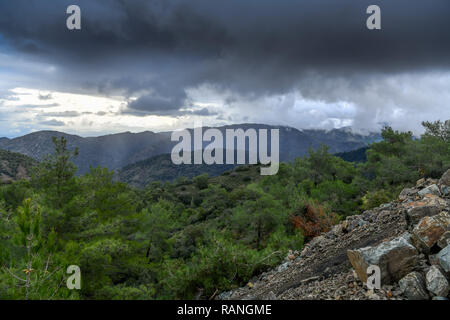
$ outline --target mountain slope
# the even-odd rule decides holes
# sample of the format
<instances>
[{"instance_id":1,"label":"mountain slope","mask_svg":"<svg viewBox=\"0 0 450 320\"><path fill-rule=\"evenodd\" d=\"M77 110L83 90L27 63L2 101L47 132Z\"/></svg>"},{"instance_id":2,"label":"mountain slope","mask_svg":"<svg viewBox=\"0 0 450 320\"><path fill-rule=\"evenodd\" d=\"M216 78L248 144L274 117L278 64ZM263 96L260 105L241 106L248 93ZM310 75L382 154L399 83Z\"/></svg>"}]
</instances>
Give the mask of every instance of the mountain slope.
<instances>
[{"instance_id":1,"label":"mountain slope","mask_svg":"<svg viewBox=\"0 0 450 320\"><path fill-rule=\"evenodd\" d=\"M219 175L235 167L234 165L208 165L204 164L200 165L177 165L173 164L170 153L156 156L149 159L125 166L117 171L116 177L119 181L126 182L132 186L140 188L144 187L153 181L172 181L179 177L193 178L194 177L206 173L211 177Z\"/></svg>"},{"instance_id":2,"label":"mountain slope","mask_svg":"<svg viewBox=\"0 0 450 320\"><path fill-rule=\"evenodd\" d=\"M431 179L417 181L416 187L403 189L397 200L367 211L360 215L349 216L345 221L337 225L330 231L315 238L305 246L301 252L291 252L284 263L276 268L252 279L248 286L220 294L218 299L318 300L328 299L341 300L354 300L367 299L376 300L399 299L412 299L414 295L421 294L420 299L428 299L437 295L429 290L437 285L427 284L427 288L420 281L412 282L410 277L429 279L438 273L432 266L438 265L447 271L450 265L449 255L444 253L450 251L450 240L448 236L450 225L450 169L439 181ZM361 277L361 273L367 277L364 265L377 264L381 270L381 289L369 290ZM365 260L362 264L357 258Z\"/></svg>"},{"instance_id":3,"label":"mountain slope","mask_svg":"<svg viewBox=\"0 0 450 320\"><path fill-rule=\"evenodd\" d=\"M16 180L25 179L29 178L29 174L31 167L37 164L37 161L27 156L18 153L14 153L9 151L4 150L0 150L0 183L9 183Z\"/></svg>"},{"instance_id":4,"label":"mountain slope","mask_svg":"<svg viewBox=\"0 0 450 320\"><path fill-rule=\"evenodd\" d=\"M82 137L54 131L41 131L12 139L0 138L0 149L3 149L24 154L40 161L53 150L51 138L63 136L68 140L68 149L79 148L79 155L74 161L79 169L79 173L84 173L88 171L90 166L100 166L112 169L117 169L158 155L170 153L176 142L170 141L171 132L162 132L158 133L150 132L132 133L128 132L97 137ZM255 124L241 124L221 127L217 128L224 134L226 129L232 129L241 128L245 130L250 128L259 129L280 129L280 161L289 161L297 157L306 155L310 146L316 148L323 144L329 145L331 153L350 151L363 147L372 142L380 140L380 134L359 135L346 129L335 129L330 131L318 130L298 130L290 127Z\"/></svg>"}]
</instances>

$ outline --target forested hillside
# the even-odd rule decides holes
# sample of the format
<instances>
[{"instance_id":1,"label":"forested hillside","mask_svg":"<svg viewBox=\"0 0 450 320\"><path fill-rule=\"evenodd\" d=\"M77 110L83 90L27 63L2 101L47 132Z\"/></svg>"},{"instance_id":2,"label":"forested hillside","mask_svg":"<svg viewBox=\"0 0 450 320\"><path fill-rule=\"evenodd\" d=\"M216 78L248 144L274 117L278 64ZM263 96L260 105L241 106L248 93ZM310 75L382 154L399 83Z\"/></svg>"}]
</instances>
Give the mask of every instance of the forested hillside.
<instances>
[{"instance_id":1,"label":"forested hillside","mask_svg":"<svg viewBox=\"0 0 450 320\"><path fill-rule=\"evenodd\" d=\"M125 166L116 172L116 178L120 181L127 183L134 187L142 188L155 181L159 181L163 182L168 181L172 181L178 178L191 178L205 173L212 177L217 176L235 167L235 165L218 164L208 165L204 164L176 165L172 162L170 154L164 154L153 157L149 159Z\"/></svg>"},{"instance_id":2,"label":"forested hillside","mask_svg":"<svg viewBox=\"0 0 450 320\"><path fill-rule=\"evenodd\" d=\"M5 299L209 299L223 291L246 284L250 278L278 264L290 250L300 250L304 244L345 218L394 199L404 187L423 177L439 178L450 166L450 122L424 123L427 132L419 139L413 139L411 132L398 132L388 127L382 131L383 141L369 145L366 163L351 163L330 154L326 145L316 150L310 148L308 156L281 165L277 175L261 177L258 166L240 166L217 177L202 175L189 179L180 178L173 182L154 182L140 190L113 179L113 172L101 167L93 168L86 174L77 177L74 161L79 151L68 148L65 137L53 139L55 152L33 169L31 181L23 180L0 187L0 298ZM70 265L79 265L82 273L82 290L68 290L65 285L67 277L66 268Z\"/></svg>"},{"instance_id":3,"label":"forested hillside","mask_svg":"<svg viewBox=\"0 0 450 320\"><path fill-rule=\"evenodd\" d=\"M11 152L4 150L0 150L0 183L10 183L17 180L29 178L30 173L30 169L38 163L35 160L22 154Z\"/></svg>"}]
</instances>

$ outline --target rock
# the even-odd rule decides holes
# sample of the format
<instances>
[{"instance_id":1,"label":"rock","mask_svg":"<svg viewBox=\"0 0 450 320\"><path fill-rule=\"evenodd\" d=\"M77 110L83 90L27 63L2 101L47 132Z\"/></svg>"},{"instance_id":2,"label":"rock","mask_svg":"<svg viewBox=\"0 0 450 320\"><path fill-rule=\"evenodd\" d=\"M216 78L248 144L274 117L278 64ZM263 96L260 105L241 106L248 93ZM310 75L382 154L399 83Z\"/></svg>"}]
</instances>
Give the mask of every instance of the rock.
<instances>
[{"instance_id":1,"label":"rock","mask_svg":"<svg viewBox=\"0 0 450 320\"><path fill-rule=\"evenodd\" d=\"M316 236L318 237L314 237L309 243L309 247L312 248L317 246L321 246L320 245L325 239L325 237L323 236Z\"/></svg>"},{"instance_id":2,"label":"rock","mask_svg":"<svg viewBox=\"0 0 450 320\"><path fill-rule=\"evenodd\" d=\"M418 259L418 253L415 247L410 242L409 234L406 233L401 236L394 239L388 242L384 242L375 247L368 247L355 250L348 250L347 253L349 259L359 278L363 283L367 283L367 268L371 265L376 265L380 268L381 274L381 284L384 285L397 281L412 271Z\"/></svg>"},{"instance_id":3,"label":"rock","mask_svg":"<svg viewBox=\"0 0 450 320\"><path fill-rule=\"evenodd\" d=\"M383 209L388 209L392 207L392 204L391 203L388 203L380 205L380 208Z\"/></svg>"},{"instance_id":4,"label":"rock","mask_svg":"<svg viewBox=\"0 0 450 320\"><path fill-rule=\"evenodd\" d=\"M409 188L404 188L399 195L399 200L403 201L407 199L413 195L413 194L417 192L417 189Z\"/></svg>"},{"instance_id":5,"label":"rock","mask_svg":"<svg viewBox=\"0 0 450 320\"><path fill-rule=\"evenodd\" d=\"M440 296L436 296L431 299L433 300L441 300L448 301L449 299L445 297Z\"/></svg>"},{"instance_id":6,"label":"rock","mask_svg":"<svg viewBox=\"0 0 450 320\"><path fill-rule=\"evenodd\" d=\"M449 244L436 255L438 263L447 274L450 274L450 244Z\"/></svg>"},{"instance_id":7,"label":"rock","mask_svg":"<svg viewBox=\"0 0 450 320\"><path fill-rule=\"evenodd\" d=\"M440 248L444 248L450 244L450 231L446 231L440 238L437 242L437 244Z\"/></svg>"},{"instance_id":8,"label":"rock","mask_svg":"<svg viewBox=\"0 0 450 320\"><path fill-rule=\"evenodd\" d=\"M230 300L233 293L232 291L226 291L228 292L223 292L218 295L217 295L216 299L219 300Z\"/></svg>"},{"instance_id":9,"label":"rock","mask_svg":"<svg viewBox=\"0 0 450 320\"><path fill-rule=\"evenodd\" d=\"M441 194L445 196L449 196L450 194L450 186L441 186Z\"/></svg>"},{"instance_id":10,"label":"rock","mask_svg":"<svg viewBox=\"0 0 450 320\"><path fill-rule=\"evenodd\" d=\"M439 181L440 186L441 185L450 186L450 169L448 169L443 175Z\"/></svg>"},{"instance_id":11,"label":"rock","mask_svg":"<svg viewBox=\"0 0 450 320\"><path fill-rule=\"evenodd\" d=\"M273 291L270 291L267 295L263 300L278 300L276 295L275 295Z\"/></svg>"},{"instance_id":12,"label":"rock","mask_svg":"<svg viewBox=\"0 0 450 320\"><path fill-rule=\"evenodd\" d=\"M276 272L281 272L287 269L289 264L289 262L286 262L278 266L276 270L278 271Z\"/></svg>"},{"instance_id":13,"label":"rock","mask_svg":"<svg viewBox=\"0 0 450 320\"><path fill-rule=\"evenodd\" d=\"M443 274L441 272L437 266L432 266L426 275L426 283L427 289L431 292L436 296L447 296L450 288L449 289L449 284L447 280Z\"/></svg>"},{"instance_id":14,"label":"rock","mask_svg":"<svg viewBox=\"0 0 450 320\"><path fill-rule=\"evenodd\" d=\"M418 272L411 272L399 281L399 285L404 295L410 300L423 300L429 298L428 294L426 290L424 277Z\"/></svg>"},{"instance_id":15,"label":"rock","mask_svg":"<svg viewBox=\"0 0 450 320\"><path fill-rule=\"evenodd\" d=\"M434 205L426 205L422 206L414 207L406 211L406 220L409 230L410 230L424 217L437 215L441 210L442 209L438 206Z\"/></svg>"},{"instance_id":16,"label":"rock","mask_svg":"<svg viewBox=\"0 0 450 320\"><path fill-rule=\"evenodd\" d=\"M418 187L422 186L425 182L425 180L426 179L422 178L420 179L416 182L416 186Z\"/></svg>"},{"instance_id":17,"label":"rock","mask_svg":"<svg viewBox=\"0 0 450 320\"><path fill-rule=\"evenodd\" d=\"M356 216L349 216L342 224L342 231L345 233L351 232L351 231L360 226L362 226L368 224L368 222L363 220L359 215L354 215Z\"/></svg>"},{"instance_id":18,"label":"rock","mask_svg":"<svg viewBox=\"0 0 450 320\"><path fill-rule=\"evenodd\" d=\"M444 211L439 214L431 217L427 216L421 219L412 232L411 241L414 246L424 253L429 254L431 249L448 229L450 226L450 215Z\"/></svg>"},{"instance_id":19,"label":"rock","mask_svg":"<svg viewBox=\"0 0 450 320\"><path fill-rule=\"evenodd\" d=\"M433 184L419 191L418 194L423 197L424 196L427 194L432 194L438 196L440 196L440 191L439 187L435 184Z\"/></svg>"},{"instance_id":20,"label":"rock","mask_svg":"<svg viewBox=\"0 0 450 320\"><path fill-rule=\"evenodd\" d=\"M438 259L436 254L432 255L430 254L428 257L429 264L432 265L438 265L439 263Z\"/></svg>"},{"instance_id":21,"label":"rock","mask_svg":"<svg viewBox=\"0 0 450 320\"><path fill-rule=\"evenodd\" d=\"M334 235L338 235L342 234L342 224L338 224L334 226L331 231Z\"/></svg>"}]
</instances>

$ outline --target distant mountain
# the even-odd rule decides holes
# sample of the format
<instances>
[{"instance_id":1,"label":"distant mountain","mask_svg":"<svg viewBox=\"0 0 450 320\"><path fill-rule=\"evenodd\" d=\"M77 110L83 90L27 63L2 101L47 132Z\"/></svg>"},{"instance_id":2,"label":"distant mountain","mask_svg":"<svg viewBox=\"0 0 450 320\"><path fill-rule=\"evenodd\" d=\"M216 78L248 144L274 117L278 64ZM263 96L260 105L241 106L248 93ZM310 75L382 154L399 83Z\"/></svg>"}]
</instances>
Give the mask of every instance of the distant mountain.
<instances>
[{"instance_id":1,"label":"distant mountain","mask_svg":"<svg viewBox=\"0 0 450 320\"><path fill-rule=\"evenodd\" d=\"M79 155L74 161L79 169L79 173L84 173L88 171L90 166L100 166L112 169L118 169L137 162L146 160L155 156L170 153L176 142L170 141L171 132L164 132L156 133L152 132L132 133L128 132L97 137L84 138L79 136L53 131L39 131L20 137L12 139L0 138L0 148L27 155L37 160L41 160L48 154L52 152L53 148L51 140L52 136L63 136L67 139L69 148L79 147ZM297 157L306 155L309 147L318 148L322 143L330 146L330 153L345 152L365 147L370 143L381 139L380 134L376 133L365 135L355 133L347 128L327 131L323 130L299 130L294 128L282 126L273 126L257 124L241 124L220 127L216 128L224 134L226 129L234 129L241 128L245 130L250 128L259 129L280 129L280 161L289 161Z\"/></svg>"},{"instance_id":2,"label":"distant mountain","mask_svg":"<svg viewBox=\"0 0 450 320\"><path fill-rule=\"evenodd\" d=\"M52 137L54 136L59 137L64 136L67 140L67 145L69 149L79 148L79 155L74 161L78 168L80 173L84 173L88 171L90 166L94 167L99 166L106 167L110 169L116 169L138 161L143 160L155 155L167 153L171 152L170 137L170 133L161 133L145 132L134 134L129 132L104 136L83 138L79 136L53 131L40 131L13 139L9 139L0 141L0 149L4 149L24 154L29 156L37 160L41 160L48 154L53 152Z\"/></svg>"},{"instance_id":3,"label":"distant mountain","mask_svg":"<svg viewBox=\"0 0 450 320\"><path fill-rule=\"evenodd\" d=\"M0 183L10 183L10 182L22 179L28 179L29 177L30 168L37 164L37 161L25 155L4 150L0 150Z\"/></svg>"}]
</instances>

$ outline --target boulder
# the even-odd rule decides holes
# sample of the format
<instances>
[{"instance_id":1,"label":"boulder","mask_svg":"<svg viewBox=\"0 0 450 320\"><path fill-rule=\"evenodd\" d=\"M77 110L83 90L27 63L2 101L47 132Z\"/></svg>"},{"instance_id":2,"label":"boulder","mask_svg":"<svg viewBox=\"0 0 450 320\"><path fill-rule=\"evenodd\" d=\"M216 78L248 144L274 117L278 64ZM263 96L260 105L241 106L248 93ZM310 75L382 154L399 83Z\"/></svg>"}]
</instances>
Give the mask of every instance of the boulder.
<instances>
[{"instance_id":1,"label":"boulder","mask_svg":"<svg viewBox=\"0 0 450 320\"><path fill-rule=\"evenodd\" d=\"M407 199L416 193L417 193L417 189L409 188L404 188L399 195L399 200L403 201Z\"/></svg>"},{"instance_id":2,"label":"boulder","mask_svg":"<svg viewBox=\"0 0 450 320\"><path fill-rule=\"evenodd\" d=\"M431 194L433 195L440 196L440 191L439 187L435 184L433 184L419 191L418 194L423 197L424 196L427 194Z\"/></svg>"},{"instance_id":3,"label":"boulder","mask_svg":"<svg viewBox=\"0 0 450 320\"><path fill-rule=\"evenodd\" d=\"M440 238L437 243L438 246L443 249L443 248L447 247L450 243L450 231L446 231Z\"/></svg>"},{"instance_id":4,"label":"boulder","mask_svg":"<svg viewBox=\"0 0 450 320\"><path fill-rule=\"evenodd\" d=\"M437 254L437 259L438 263L447 274L450 274L450 245L448 245Z\"/></svg>"},{"instance_id":5,"label":"boulder","mask_svg":"<svg viewBox=\"0 0 450 320\"><path fill-rule=\"evenodd\" d=\"M426 285L428 290L436 296L442 296L444 297L448 295L449 289L450 289L449 284L446 278L441 272L437 266L431 266L430 270L427 272L426 277Z\"/></svg>"},{"instance_id":6,"label":"boulder","mask_svg":"<svg viewBox=\"0 0 450 320\"><path fill-rule=\"evenodd\" d=\"M418 259L418 253L415 247L410 242L410 237L408 233L406 233L401 236L387 242L384 242L374 247L367 247L355 250L348 250L347 253L348 257L360 280L365 283L367 282L367 268L371 265L376 265L380 268L381 274L381 285L389 284L400 279L412 271Z\"/></svg>"},{"instance_id":7,"label":"boulder","mask_svg":"<svg viewBox=\"0 0 450 320\"><path fill-rule=\"evenodd\" d=\"M429 255L431 249L437 242L441 237L450 227L450 215L446 212L442 212L439 214L431 217L427 216L421 219L419 223L415 226L412 232L411 241L414 246L421 251Z\"/></svg>"},{"instance_id":8,"label":"boulder","mask_svg":"<svg viewBox=\"0 0 450 320\"><path fill-rule=\"evenodd\" d=\"M400 288L405 296L410 300L422 300L429 299L428 293L427 293L425 285L425 280L423 276L418 272L411 272L401 279L399 283Z\"/></svg>"},{"instance_id":9,"label":"boulder","mask_svg":"<svg viewBox=\"0 0 450 320\"><path fill-rule=\"evenodd\" d=\"M450 186L450 169L448 169L443 175L439 181L440 186L441 185Z\"/></svg>"},{"instance_id":10,"label":"boulder","mask_svg":"<svg viewBox=\"0 0 450 320\"><path fill-rule=\"evenodd\" d=\"M444 196L449 196L450 194L450 186L441 186L441 194Z\"/></svg>"},{"instance_id":11,"label":"boulder","mask_svg":"<svg viewBox=\"0 0 450 320\"><path fill-rule=\"evenodd\" d=\"M419 179L416 183L416 187L420 187L424 185L425 181L425 180L426 179L423 178Z\"/></svg>"},{"instance_id":12,"label":"boulder","mask_svg":"<svg viewBox=\"0 0 450 320\"><path fill-rule=\"evenodd\" d=\"M406 211L406 216L405 216L408 228L410 230L424 217L437 215L441 210L440 206L434 205L422 205L424 206L419 206L411 208Z\"/></svg>"}]
</instances>

